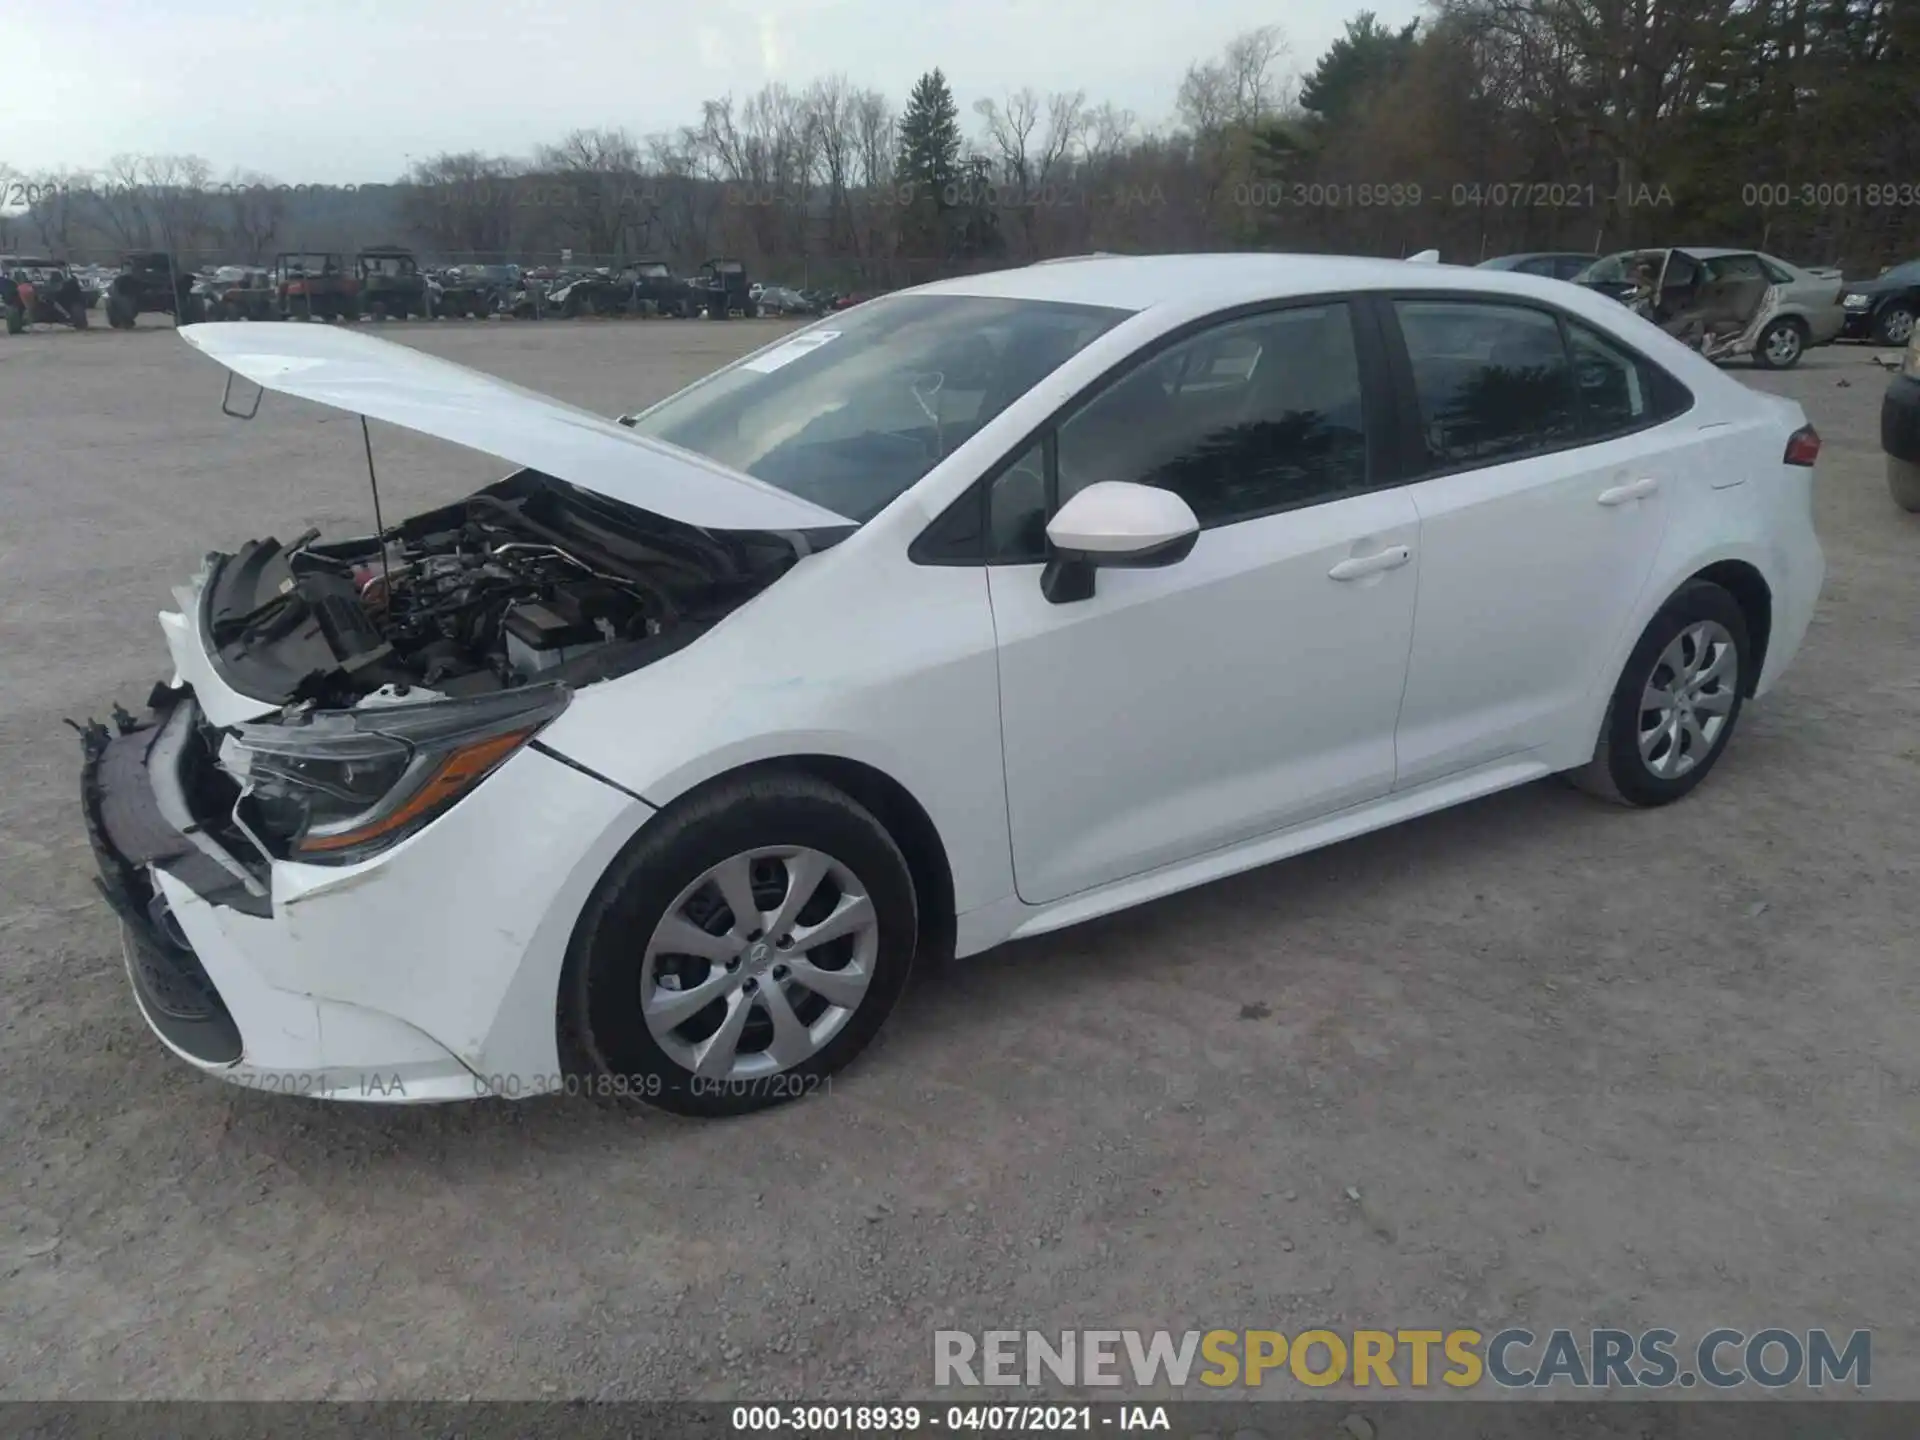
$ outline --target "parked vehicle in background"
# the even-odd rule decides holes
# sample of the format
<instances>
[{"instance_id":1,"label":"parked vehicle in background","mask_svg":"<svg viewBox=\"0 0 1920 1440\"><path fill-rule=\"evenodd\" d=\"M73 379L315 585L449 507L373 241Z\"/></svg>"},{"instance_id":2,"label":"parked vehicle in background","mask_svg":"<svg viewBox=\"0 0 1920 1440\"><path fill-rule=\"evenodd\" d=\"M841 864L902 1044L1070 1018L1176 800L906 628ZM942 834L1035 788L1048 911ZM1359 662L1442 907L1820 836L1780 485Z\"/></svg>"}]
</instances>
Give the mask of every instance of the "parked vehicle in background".
<instances>
[{"instance_id":1,"label":"parked vehicle in background","mask_svg":"<svg viewBox=\"0 0 1920 1440\"><path fill-rule=\"evenodd\" d=\"M692 283L709 319L724 319L735 316L753 318L758 312L757 304L750 294L750 281L743 263L735 259L717 258L703 262L699 277Z\"/></svg>"},{"instance_id":2,"label":"parked vehicle in background","mask_svg":"<svg viewBox=\"0 0 1920 1440\"><path fill-rule=\"evenodd\" d=\"M1900 371L1889 384L1881 409L1881 444L1886 457L1888 486L1895 503L1910 513L1920 513L1920 327L1910 327Z\"/></svg>"},{"instance_id":3,"label":"parked vehicle in background","mask_svg":"<svg viewBox=\"0 0 1920 1440\"><path fill-rule=\"evenodd\" d=\"M14 336L33 324L56 324L78 329L88 329L88 309L85 289L64 262L42 257L0 257L0 274L5 276L4 292L0 294L0 308L4 309L6 332Z\"/></svg>"},{"instance_id":4,"label":"parked vehicle in background","mask_svg":"<svg viewBox=\"0 0 1920 1440\"><path fill-rule=\"evenodd\" d=\"M686 279L675 276L667 262L655 259L637 262L632 270L634 306L642 313L691 318L699 312L698 301Z\"/></svg>"},{"instance_id":5,"label":"parked vehicle in background","mask_svg":"<svg viewBox=\"0 0 1920 1440\"><path fill-rule=\"evenodd\" d=\"M273 275L279 312L283 320L356 321L360 314L360 281L341 252L284 252L276 257Z\"/></svg>"},{"instance_id":6,"label":"parked vehicle in background","mask_svg":"<svg viewBox=\"0 0 1920 1440\"><path fill-rule=\"evenodd\" d=\"M224 266L217 269L205 283L197 288L207 319L217 321L266 321L279 319L278 294L271 273L262 267Z\"/></svg>"},{"instance_id":7,"label":"parked vehicle in background","mask_svg":"<svg viewBox=\"0 0 1920 1440\"><path fill-rule=\"evenodd\" d=\"M1887 345L1905 345L1913 334L1920 311L1920 258L1887 268L1875 279L1845 282L1841 304L1845 315L1845 333L1849 338L1868 339Z\"/></svg>"},{"instance_id":8,"label":"parked vehicle in background","mask_svg":"<svg viewBox=\"0 0 1920 1440\"><path fill-rule=\"evenodd\" d=\"M178 324L190 324L204 318L201 300L194 292L196 276L167 252L135 252L128 255L122 269L109 284L102 303L109 325L117 329L133 329L141 313L165 313L173 316Z\"/></svg>"},{"instance_id":9,"label":"parked vehicle in background","mask_svg":"<svg viewBox=\"0 0 1920 1440\"><path fill-rule=\"evenodd\" d=\"M786 286L768 285L762 288L757 300L759 311L764 315L799 316L821 313L824 308L799 291Z\"/></svg>"},{"instance_id":10,"label":"parked vehicle in background","mask_svg":"<svg viewBox=\"0 0 1920 1440\"><path fill-rule=\"evenodd\" d=\"M969 276L886 297L752 354L620 423L368 334L309 327L189 327L186 342L260 386L503 457L515 474L373 536L255 542L208 557L161 622L168 653L144 713L84 727L80 802L106 895L120 913L135 1002L168 1046L208 1075L315 1096L415 1102L575 1090L719 1116L814 1093L880 1031L916 964L1045 933L1559 772L1616 803L1658 807L1689 795L1801 649L1826 569L1811 517L1819 440L1799 405L1740 383L1597 294L1512 274L1354 258L1268 254L1112 258ZM1694 830L1646 817L1635 842L1687 859ZM1768 754L1755 751L1742 786L1765 785Z\"/></svg>"},{"instance_id":11,"label":"parked vehicle in background","mask_svg":"<svg viewBox=\"0 0 1920 1440\"><path fill-rule=\"evenodd\" d=\"M449 318L485 318L510 305L512 297L524 288L521 267L511 264L477 264L452 267L441 274L436 314Z\"/></svg>"},{"instance_id":12,"label":"parked vehicle in background","mask_svg":"<svg viewBox=\"0 0 1920 1440\"><path fill-rule=\"evenodd\" d=\"M426 280L411 249L399 246L375 246L362 250L355 258L355 269L359 287L359 308L375 320L431 317L432 313Z\"/></svg>"},{"instance_id":13,"label":"parked vehicle in background","mask_svg":"<svg viewBox=\"0 0 1920 1440\"><path fill-rule=\"evenodd\" d=\"M1600 259L1599 255L1589 252L1523 252L1484 259L1475 268L1530 274L1569 281Z\"/></svg>"},{"instance_id":14,"label":"parked vehicle in background","mask_svg":"<svg viewBox=\"0 0 1920 1440\"><path fill-rule=\"evenodd\" d=\"M1837 271L1812 272L1761 252L1717 247L1675 247L1626 251L1607 256L1574 277L1576 283L1619 300L1715 362L1748 355L1760 368L1791 369L1809 347L1830 343L1840 335L1844 322Z\"/></svg>"},{"instance_id":15,"label":"parked vehicle in background","mask_svg":"<svg viewBox=\"0 0 1920 1440\"><path fill-rule=\"evenodd\" d=\"M546 295L546 308L564 318L623 315L632 312L636 290L631 277L615 275L596 270L562 278Z\"/></svg>"}]
</instances>

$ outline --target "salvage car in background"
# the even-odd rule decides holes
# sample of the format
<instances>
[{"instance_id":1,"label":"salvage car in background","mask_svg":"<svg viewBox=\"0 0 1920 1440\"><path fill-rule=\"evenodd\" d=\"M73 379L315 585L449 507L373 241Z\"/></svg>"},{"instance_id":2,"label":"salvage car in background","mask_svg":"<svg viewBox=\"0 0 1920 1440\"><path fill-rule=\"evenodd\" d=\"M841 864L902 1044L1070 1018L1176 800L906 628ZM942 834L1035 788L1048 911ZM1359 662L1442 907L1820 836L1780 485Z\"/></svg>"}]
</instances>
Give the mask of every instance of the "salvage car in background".
<instances>
[{"instance_id":1,"label":"salvage car in background","mask_svg":"<svg viewBox=\"0 0 1920 1440\"><path fill-rule=\"evenodd\" d=\"M1688 795L1722 756L1746 702L1767 693L1800 648L1825 572L1810 503L1819 440L1796 403L1749 389L1620 306L1571 285L1519 275L1334 257L1221 254L1064 262L952 280L877 299L776 341L620 424L409 348L338 328L189 326L185 341L255 384L495 455L522 469L477 493L358 540L260 539L209 559L160 620L173 665L142 713L86 726L81 803L141 1009L166 1045L210 1074L319 1097L418 1101L575 1088L701 1114L737 1113L813 1092L874 1038L920 955L981 952L1560 771L1613 800L1654 807Z\"/></svg>"},{"instance_id":2,"label":"salvage car in background","mask_svg":"<svg viewBox=\"0 0 1920 1440\"><path fill-rule=\"evenodd\" d=\"M360 297L361 281L341 252L284 252L276 256L273 273L278 310L282 319L302 321L357 321L361 312Z\"/></svg>"},{"instance_id":3,"label":"salvage car in background","mask_svg":"<svg viewBox=\"0 0 1920 1440\"><path fill-rule=\"evenodd\" d=\"M359 308L374 320L419 318L431 318L433 313L427 284L413 252L406 247L389 245L368 247L355 256L355 272L358 283Z\"/></svg>"},{"instance_id":4,"label":"salvage car in background","mask_svg":"<svg viewBox=\"0 0 1920 1440\"><path fill-rule=\"evenodd\" d=\"M1847 282L1843 289L1842 303L1845 315L1845 333L1849 338L1870 339L1883 344L1905 345L1914 332L1916 317L1920 315L1920 259L1887 268L1876 279Z\"/></svg>"},{"instance_id":5,"label":"salvage car in background","mask_svg":"<svg viewBox=\"0 0 1920 1440\"><path fill-rule=\"evenodd\" d=\"M1479 262L1477 268L1509 271L1565 280L1570 280L1600 259L1598 255L1588 252L1524 252L1490 258Z\"/></svg>"},{"instance_id":6,"label":"salvage car in background","mask_svg":"<svg viewBox=\"0 0 1920 1440\"><path fill-rule=\"evenodd\" d=\"M133 329L142 313L164 313L173 316L178 324L191 324L204 318L202 301L195 291L196 278L190 269L168 252L134 252L127 256L121 270L109 283L101 305L111 328Z\"/></svg>"},{"instance_id":7,"label":"salvage car in background","mask_svg":"<svg viewBox=\"0 0 1920 1440\"><path fill-rule=\"evenodd\" d=\"M1760 368L1783 369L1796 366L1806 349L1836 340L1844 324L1838 271L1810 271L1761 252L1713 247L1629 250L1605 257L1574 277L1576 283L1612 296L1716 362L1748 355Z\"/></svg>"},{"instance_id":8,"label":"salvage car in background","mask_svg":"<svg viewBox=\"0 0 1920 1440\"><path fill-rule=\"evenodd\" d=\"M278 296L272 275L263 268L243 266L221 266L196 289L208 319L215 321L266 321L279 319Z\"/></svg>"},{"instance_id":9,"label":"salvage car in background","mask_svg":"<svg viewBox=\"0 0 1920 1440\"><path fill-rule=\"evenodd\" d=\"M0 308L8 335L19 335L31 324L56 324L78 329L88 329L88 297L84 286L65 263L48 258L0 256Z\"/></svg>"}]
</instances>

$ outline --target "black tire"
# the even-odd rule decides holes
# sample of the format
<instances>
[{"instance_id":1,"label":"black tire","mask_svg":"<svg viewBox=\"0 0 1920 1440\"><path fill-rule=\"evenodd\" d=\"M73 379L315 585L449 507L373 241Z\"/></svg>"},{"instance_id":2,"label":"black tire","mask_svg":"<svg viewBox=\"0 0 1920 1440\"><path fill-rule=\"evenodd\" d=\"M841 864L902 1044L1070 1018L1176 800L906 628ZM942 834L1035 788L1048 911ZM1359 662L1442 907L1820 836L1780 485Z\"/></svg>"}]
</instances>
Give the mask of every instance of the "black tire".
<instances>
[{"instance_id":1,"label":"black tire","mask_svg":"<svg viewBox=\"0 0 1920 1440\"><path fill-rule=\"evenodd\" d=\"M1900 508L1909 513L1920 513L1920 464L1889 455L1886 459L1888 485L1890 494Z\"/></svg>"},{"instance_id":2,"label":"black tire","mask_svg":"<svg viewBox=\"0 0 1920 1440\"><path fill-rule=\"evenodd\" d=\"M1753 353L1753 361L1757 368L1772 370L1787 370L1797 365L1805 353L1808 334L1804 325L1795 318L1784 317L1769 324L1758 338ZM1784 352L1777 358L1768 352L1777 342ZM1792 336L1790 346L1786 339Z\"/></svg>"},{"instance_id":3,"label":"black tire","mask_svg":"<svg viewBox=\"0 0 1920 1440\"><path fill-rule=\"evenodd\" d=\"M26 327L26 317L24 308L18 304L6 306L5 314L6 330L9 335L17 335L23 332Z\"/></svg>"},{"instance_id":4,"label":"black tire","mask_svg":"<svg viewBox=\"0 0 1920 1440\"><path fill-rule=\"evenodd\" d=\"M1754 680L1750 636L1744 612L1728 591L1709 582L1695 581L1683 586L1653 617L1630 656L1612 694L1592 760L1568 776L1576 786L1600 798L1638 808L1665 805L1684 797L1706 777L1724 752L1735 731L1746 693ZM1684 773L1674 777L1662 777L1652 770L1640 751L1642 715L1640 703L1668 647L1686 630L1703 621L1718 623L1732 639L1738 678L1731 687L1731 705L1710 749Z\"/></svg>"},{"instance_id":5,"label":"black tire","mask_svg":"<svg viewBox=\"0 0 1920 1440\"><path fill-rule=\"evenodd\" d=\"M68 307L68 313L71 319L72 329L86 331L89 327L89 318L85 305L76 302Z\"/></svg>"},{"instance_id":6,"label":"black tire","mask_svg":"<svg viewBox=\"0 0 1920 1440\"><path fill-rule=\"evenodd\" d=\"M868 1045L891 1011L908 979L917 947L917 901L909 869L898 847L871 812L831 785L800 774L767 773L721 782L649 822L603 876L576 926L561 980L557 1022L561 1056L573 1087L596 1097L643 1103L684 1115L716 1117L744 1114L810 1094ZM878 948L868 989L840 1031L807 1060L764 1080L703 1083L664 1050L649 1030L637 1004L641 961L656 925L681 892L711 867L743 852L771 845L799 845L821 850L849 868L866 888L877 918Z\"/></svg>"},{"instance_id":7,"label":"black tire","mask_svg":"<svg viewBox=\"0 0 1920 1440\"><path fill-rule=\"evenodd\" d=\"M1910 336L1916 317L1920 312L1914 305L1906 302L1895 302L1882 308L1874 319L1872 337L1874 341L1884 344L1905 344Z\"/></svg>"}]
</instances>

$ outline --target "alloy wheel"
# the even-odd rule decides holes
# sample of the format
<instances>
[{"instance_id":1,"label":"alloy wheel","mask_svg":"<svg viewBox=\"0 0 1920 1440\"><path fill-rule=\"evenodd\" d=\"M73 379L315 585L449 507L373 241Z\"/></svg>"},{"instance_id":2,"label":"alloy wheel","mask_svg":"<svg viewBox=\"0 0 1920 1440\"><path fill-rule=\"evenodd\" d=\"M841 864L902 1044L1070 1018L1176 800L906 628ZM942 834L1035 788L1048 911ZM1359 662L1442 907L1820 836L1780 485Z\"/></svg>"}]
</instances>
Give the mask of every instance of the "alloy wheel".
<instances>
[{"instance_id":1,"label":"alloy wheel","mask_svg":"<svg viewBox=\"0 0 1920 1440\"><path fill-rule=\"evenodd\" d=\"M788 845L741 852L713 866L680 893L655 927L641 966L640 1005L650 1035L677 1064L706 1081L738 1080L782 1073L816 1055L845 1027L867 992L878 957L880 925L868 891L847 865L818 850Z\"/></svg>"},{"instance_id":2,"label":"alloy wheel","mask_svg":"<svg viewBox=\"0 0 1920 1440\"><path fill-rule=\"evenodd\" d=\"M1709 757L1724 735L1739 691L1739 655L1731 633L1717 621L1703 620L1686 626L1663 650L1649 677L1641 698L1638 731L1639 752L1650 774L1669 781L1684 776Z\"/></svg>"},{"instance_id":3,"label":"alloy wheel","mask_svg":"<svg viewBox=\"0 0 1920 1440\"><path fill-rule=\"evenodd\" d=\"M1894 309L1886 315L1883 327L1887 342L1896 345L1903 345L1911 338L1916 318L1914 314L1904 309Z\"/></svg>"},{"instance_id":4,"label":"alloy wheel","mask_svg":"<svg viewBox=\"0 0 1920 1440\"><path fill-rule=\"evenodd\" d=\"M1766 338L1766 356L1772 364L1781 367L1790 366L1799 356L1802 344L1799 330L1791 324L1777 326Z\"/></svg>"}]
</instances>

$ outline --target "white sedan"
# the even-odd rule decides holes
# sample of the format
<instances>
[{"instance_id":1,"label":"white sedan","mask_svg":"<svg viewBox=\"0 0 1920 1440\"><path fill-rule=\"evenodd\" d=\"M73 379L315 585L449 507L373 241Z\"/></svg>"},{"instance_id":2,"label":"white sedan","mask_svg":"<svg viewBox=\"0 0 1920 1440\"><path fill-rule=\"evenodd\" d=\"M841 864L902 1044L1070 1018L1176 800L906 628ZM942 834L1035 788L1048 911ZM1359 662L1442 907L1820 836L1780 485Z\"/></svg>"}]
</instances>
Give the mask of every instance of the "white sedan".
<instances>
[{"instance_id":1,"label":"white sedan","mask_svg":"<svg viewBox=\"0 0 1920 1440\"><path fill-rule=\"evenodd\" d=\"M87 729L83 805L144 1015L167 1046L210 1074L291 1093L392 1102L580 1090L717 1115L806 1094L858 1054L890 1015L917 955L977 953L1561 771L1628 805L1664 805L1697 786L1802 644L1825 569L1810 517L1818 438L1796 404L1754 392L1606 297L1528 275L1344 258L1228 255L1083 259L949 281L882 298L785 337L642 413L614 423L408 348L329 328L197 325L183 339L258 385L471 446L520 468L476 495L358 540L258 540L210 559L161 619L174 669L140 713Z\"/></svg>"}]
</instances>

